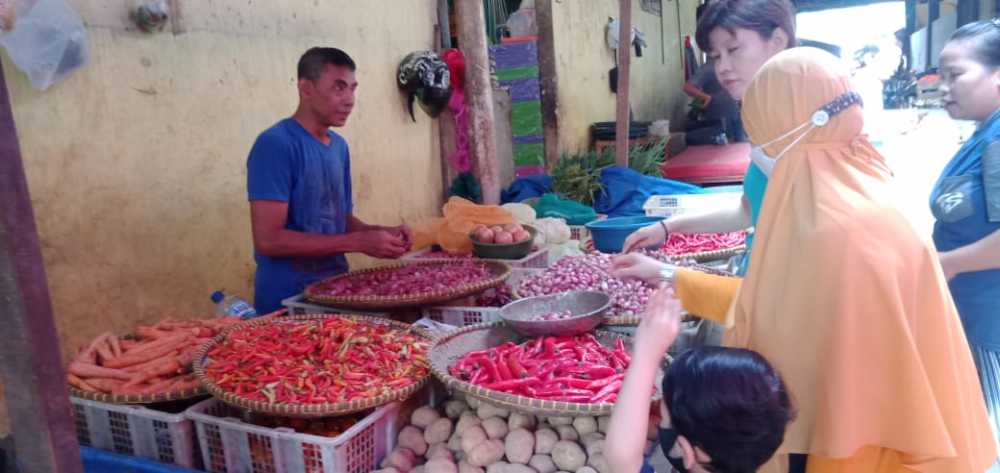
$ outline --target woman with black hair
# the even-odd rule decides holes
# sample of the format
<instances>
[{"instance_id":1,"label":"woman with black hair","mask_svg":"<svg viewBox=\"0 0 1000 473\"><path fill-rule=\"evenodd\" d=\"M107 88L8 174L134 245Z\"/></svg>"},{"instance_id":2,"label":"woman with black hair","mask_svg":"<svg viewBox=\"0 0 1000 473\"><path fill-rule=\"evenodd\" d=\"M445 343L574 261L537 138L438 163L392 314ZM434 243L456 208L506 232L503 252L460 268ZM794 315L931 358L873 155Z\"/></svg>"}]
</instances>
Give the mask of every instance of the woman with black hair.
<instances>
[{"instance_id":1,"label":"woman with black hair","mask_svg":"<svg viewBox=\"0 0 1000 473\"><path fill-rule=\"evenodd\" d=\"M931 208L936 220L933 236L936 247L976 363L994 436L1000 429L1000 304L1000 19L967 24L954 33L940 54L940 66L947 111L952 118L980 122L977 130L946 166L931 195ZM1000 471L1000 465L995 465L991 471Z\"/></svg>"},{"instance_id":2,"label":"woman with black hair","mask_svg":"<svg viewBox=\"0 0 1000 473\"><path fill-rule=\"evenodd\" d=\"M677 357L667 370L662 383L663 398L660 402L659 444L670 463L678 472L751 473L770 459L782 442L787 424L793 417L790 399L781 378L763 357L751 350L719 347L700 347L688 351ZM604 452L614 472L639 472L649 417L649 388L667 350L676 338L683 310L668 290L660 290L652 299L636 334L633 357L611 419Z\"/></svg>"}]
</instances>

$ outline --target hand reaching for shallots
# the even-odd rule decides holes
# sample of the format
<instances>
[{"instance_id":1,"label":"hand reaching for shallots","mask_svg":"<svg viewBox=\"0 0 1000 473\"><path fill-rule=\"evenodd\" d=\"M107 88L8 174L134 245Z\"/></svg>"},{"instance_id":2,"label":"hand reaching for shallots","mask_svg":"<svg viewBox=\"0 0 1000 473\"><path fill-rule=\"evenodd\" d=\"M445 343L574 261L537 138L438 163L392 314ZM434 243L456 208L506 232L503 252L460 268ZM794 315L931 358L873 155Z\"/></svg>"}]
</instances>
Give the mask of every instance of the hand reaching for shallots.
<instances>
[{"instance_id":1,"label":"hand reaching for shallots","mask_svg":"<svg viewBox=\"0 0 1000 473\"><path fill-rule=\"evenodd\" d=\"M676 339L679 332L684 313L681 303L675 296L672 289L666 288L656 291L651 297L641 321L637 329L635 339L635 358L637 363L639 359L658 363Z\"/></svg>"}]
</instances>

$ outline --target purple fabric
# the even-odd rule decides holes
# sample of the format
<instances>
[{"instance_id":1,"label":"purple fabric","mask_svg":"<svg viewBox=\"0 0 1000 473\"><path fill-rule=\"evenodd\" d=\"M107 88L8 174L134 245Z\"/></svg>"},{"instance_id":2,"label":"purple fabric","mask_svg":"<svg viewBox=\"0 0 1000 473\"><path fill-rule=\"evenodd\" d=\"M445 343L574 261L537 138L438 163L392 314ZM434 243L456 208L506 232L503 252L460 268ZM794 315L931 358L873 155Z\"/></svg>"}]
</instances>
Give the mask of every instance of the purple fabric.
<instances>
[{"instance_id":1,"label":"purple fabric","mask_svg":"<svg viewBox=\"0 0 1000 473\"><path fill-rule=\"evenodd\" d=\"M544 174L545 170L544 166L522 166L515 169L515 177L521 177L533 175Z\"/></svg>"},{"instance_id":2,"label":"purple fabric","mask_svg":"<svg viewBox=\"0 0 1000 473\"><path fill-rule=\"evenodd\" d=\"M537 65L538 63L538 56L536 43L532 42L526 43L518 43L501 45L491 48L491 53L495 60L497 69L511 69Z\"/></svg>"},{"instance_id":3,"label":"purple fabric","mask_svg":"<svg viewBox=\"0 0 1000 473\"><path fill-rule=\"evenodd\" d=\"M541 135L528 135L526 136L516 136L512 139L514 144L528 144L543 143L545 138Z\"/></svg>"},{"instance_id":4,"label":"purple fabric","mask_svg":"<svg viewBox=\"0 0 1000 473\"><path fill-rule=\"evenodd\" d=\"M500 80L501 84L510 88L511 97L513 102L530 101L536 101L540 100L540 86L538 78L528 78L508 80Z\"/></svg>"}]
</instances>

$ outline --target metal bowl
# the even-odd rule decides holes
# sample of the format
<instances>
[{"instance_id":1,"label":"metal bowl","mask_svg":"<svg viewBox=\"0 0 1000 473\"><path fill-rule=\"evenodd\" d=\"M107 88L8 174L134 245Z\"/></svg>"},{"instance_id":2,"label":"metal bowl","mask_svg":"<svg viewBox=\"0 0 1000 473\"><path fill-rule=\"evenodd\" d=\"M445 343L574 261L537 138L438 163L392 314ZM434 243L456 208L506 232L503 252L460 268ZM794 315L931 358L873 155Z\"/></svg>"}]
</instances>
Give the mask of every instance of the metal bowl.
<instances>
[{"instance_id":1,"label":"metal bowl","mask_svg":"<svg viewBox=\"0 0 1000 473\"><path fill-rule=\"evenodd\" d=\"M602 323L605 313L611 305L610 297L605 293L590 291L574 291L557 294L538 296L517 300L503 307L499 313L500 318L520 334L528 336L557 335L571 335L588 332ZM538 316L555 311L569 311L573 316L567 319L557 320L532 320Z\"/></svg>"}]
</instances>

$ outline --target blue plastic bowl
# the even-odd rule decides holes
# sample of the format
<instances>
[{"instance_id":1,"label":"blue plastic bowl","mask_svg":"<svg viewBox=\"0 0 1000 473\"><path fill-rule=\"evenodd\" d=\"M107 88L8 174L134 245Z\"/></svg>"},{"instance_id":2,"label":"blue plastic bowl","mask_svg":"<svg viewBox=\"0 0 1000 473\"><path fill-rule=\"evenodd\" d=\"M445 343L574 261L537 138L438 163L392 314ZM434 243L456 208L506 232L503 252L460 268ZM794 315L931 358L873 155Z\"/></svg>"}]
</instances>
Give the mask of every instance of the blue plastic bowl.
<instances>
[{"instance_id":1,"label":"blue plastic bowl","mask_svg":"<svg viewBox=\"0 0 1000 473\"><path fill-rule=\"evenodd\" d=\"M586 224L586 228L590 230L595 248L604 253L620 253L628 236L637 230L650 224L663 220L663 217L653 217L641 216L639 217L623 217L594 221Z\"/></svg>"}]
</instances>

